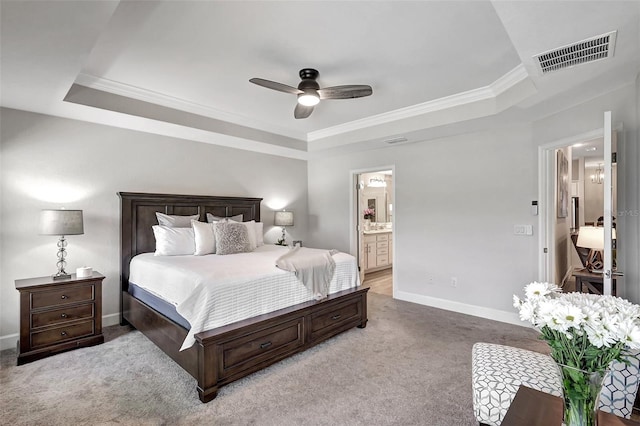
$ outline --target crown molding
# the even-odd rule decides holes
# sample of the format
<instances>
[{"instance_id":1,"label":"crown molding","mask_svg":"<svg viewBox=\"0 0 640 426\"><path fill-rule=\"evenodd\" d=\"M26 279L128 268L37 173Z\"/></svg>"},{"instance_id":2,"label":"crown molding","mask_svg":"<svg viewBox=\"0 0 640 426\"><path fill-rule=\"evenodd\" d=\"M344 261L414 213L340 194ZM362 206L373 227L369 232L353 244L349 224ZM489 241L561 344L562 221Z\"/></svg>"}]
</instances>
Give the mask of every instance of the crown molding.
<instances>
[{"instance_id":1,"label":"crown molding","mask_svg":"<svg viewBox=\"0 0 640 426\"><path fill-rule=\"evenodd\" d=\"M522 63L514 68L489 85L430 101L334 126L304 134L264 123L238 115L157 92L103 78L81 73L76 79L75 83L90 88L196 114L244 126L309 142L364 129L374 126L467 105L478 102L494 99L500 95L530 77Z\"/></svg>"},{"instance_id":2,"label":"crown molding","mask_svg":"<svg viewBox=\"0 0 640 426\"><path fill-rule=\"evenodd\" d=\"M89 74L81 73L76 78L75 83L90 88L134 99L159 105L216 119L239 125L248 127L267 132L298 139L303 141L307 141L307 136L305 133L295 132L285 128L275 126L239 115L230 113L222 110L142 88L108 79L95 76Z\"/></svg>"},{"instance_id":3,"label":"crown molding","mask_svg":"<svg viewBox=\"0 0 640 426\"><path fill-rule=\"evenodd\" d=\"M353 121L339 125L312 132L307 135L307 140L310 142L373 126L418 116L494 98L530 76L522 63L514 68L489 85L411 106Z\"/></svg>"}]
</instances>

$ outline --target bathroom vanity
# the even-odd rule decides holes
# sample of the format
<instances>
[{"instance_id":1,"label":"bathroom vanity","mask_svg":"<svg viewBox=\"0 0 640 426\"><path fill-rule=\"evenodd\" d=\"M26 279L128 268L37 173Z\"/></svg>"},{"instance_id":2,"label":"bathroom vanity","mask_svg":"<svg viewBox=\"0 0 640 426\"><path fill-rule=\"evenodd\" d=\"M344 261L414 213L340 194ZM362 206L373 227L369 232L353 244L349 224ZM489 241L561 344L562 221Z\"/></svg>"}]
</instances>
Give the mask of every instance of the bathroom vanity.
<instances>
[{"instance_id":1,"label":"bathroom vanity","mask_svg":"<svg viewBox=\"0 0 640 426\"><path fill-rule=\"evenodd\" d=\"M366 272L370 272L392 267L393 252L392 249L392 231L389 229L381 229L377 230L365 230L363 238L364 248L364 268Z\"/></svg>"}]
</instances>

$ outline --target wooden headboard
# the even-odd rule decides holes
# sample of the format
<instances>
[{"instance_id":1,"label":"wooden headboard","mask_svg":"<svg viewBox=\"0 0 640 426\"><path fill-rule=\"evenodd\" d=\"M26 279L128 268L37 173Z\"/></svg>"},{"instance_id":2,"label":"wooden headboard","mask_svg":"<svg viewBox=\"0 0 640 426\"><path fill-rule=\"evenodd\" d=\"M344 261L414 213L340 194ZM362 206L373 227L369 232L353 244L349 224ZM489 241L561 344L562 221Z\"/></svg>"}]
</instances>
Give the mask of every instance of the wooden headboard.
<instances>
[{"instance_id":1,"label":"wooden headboard","mask_svg":"<svg viewBox=\"0 0 640 426\"><path fill-rule=\"evenodd\" d=\"M242 214L244 221L260 221L260 205L262 198L180 195L118 192L121 202L121 234L120 238L121 254L121 291L128 291L129 264L132 257L138 254L155 251L155 241L152 226L158 224L155 212L176 215L192 215L199 214L201 221L206 222L206 213L221 217L227 217Z\"/></svg>"}]
</instances>

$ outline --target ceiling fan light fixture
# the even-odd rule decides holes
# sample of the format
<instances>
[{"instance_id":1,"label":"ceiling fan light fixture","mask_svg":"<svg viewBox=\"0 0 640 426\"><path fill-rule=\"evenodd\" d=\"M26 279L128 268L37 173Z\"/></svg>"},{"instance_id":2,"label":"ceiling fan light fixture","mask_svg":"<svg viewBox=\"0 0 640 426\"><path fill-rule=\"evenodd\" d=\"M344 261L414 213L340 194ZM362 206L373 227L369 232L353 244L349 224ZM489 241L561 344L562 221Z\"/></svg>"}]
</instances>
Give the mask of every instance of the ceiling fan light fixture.
<instances>
[{"instance_id":1,"label":"ceiling fan light fixture","mask_svg":"<svg viewBox=\"0 0 640 426\"><path fill-rule=\"evenodd\" d=\"M321 88L316 80L319 74L317 70L310 68L303 68L299 73L301 80L297 88L285 84L259 78L251 78L249 81L254 84L273 90L290 94L295 94L297 97L297 103L294 112L294 118L299 119L308 118L321 99L351 99L364 97L372 95L373 91L370 85L344 85Z\"/></svg>"},{"instance_id":2,"label":"ceiling fan light fixture","mask_svg":"<svg viewBox=\"0 0 640 426\"><path fill-rule=\"evenodd\" d=\"M318 95L315 91L316 90L310 90L298 95L298 103L304 106L314 106L318 104L320 100L319 96Z\"/></svg>"}]
</instances>

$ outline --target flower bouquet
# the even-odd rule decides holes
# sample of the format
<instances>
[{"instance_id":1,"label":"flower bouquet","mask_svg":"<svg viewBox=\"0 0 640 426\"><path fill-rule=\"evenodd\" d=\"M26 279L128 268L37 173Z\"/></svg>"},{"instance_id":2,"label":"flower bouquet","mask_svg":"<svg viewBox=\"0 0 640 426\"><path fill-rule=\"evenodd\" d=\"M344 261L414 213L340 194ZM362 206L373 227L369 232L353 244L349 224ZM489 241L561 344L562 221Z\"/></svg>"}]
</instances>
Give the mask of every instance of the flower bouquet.
<instances>
[{"instance_id":1,"label":"flower bouquet","mask_svg":"<svg viewBox=\"0 0 640 426\"><path fill-rule=\"evenodd\" d=\"M541 332L541 338L549 344L551 351L551 356L559 366L563 378L565 425L570 426L582 425L589 426L595 425L595 412L602 381L610 363L615 360L622 361L626 349L640 349L640 307L618 297L578 293L562 293L556 284L533 282L526 286L524 300L514 295L514 306L518 309L520 318L524 321L528 321Z\"/></svg>"},{"instance_id":2,"label":"flower bouquet","mask_svg":"<svg viewBox=\"0 0 640 426\"><path fill-rule=\"evenodd\" d=\"M363 213L364 215L364 219L373 219L373 218L375 214L375 210L370 208L366 208L368 209L364 209Z\"/></svg>"}]
</instances>

